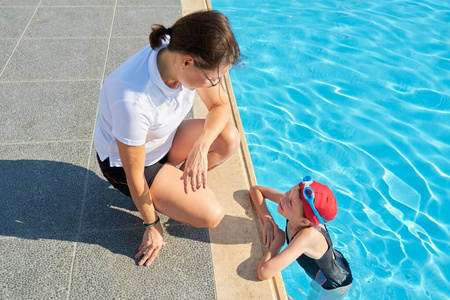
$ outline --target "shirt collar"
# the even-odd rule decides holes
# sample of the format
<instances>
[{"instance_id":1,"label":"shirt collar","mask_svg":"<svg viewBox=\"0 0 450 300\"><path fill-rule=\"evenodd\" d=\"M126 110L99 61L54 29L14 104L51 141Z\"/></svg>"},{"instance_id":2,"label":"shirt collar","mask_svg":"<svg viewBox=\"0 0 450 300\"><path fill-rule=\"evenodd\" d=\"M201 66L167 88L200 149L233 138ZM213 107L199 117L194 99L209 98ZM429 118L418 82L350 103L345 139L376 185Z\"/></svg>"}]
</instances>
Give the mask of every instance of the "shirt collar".
<instances>
[{"instance_id":1,"label":"shirt collar","mask_svg":"<svg viewBox=\"0 0 450 300\"><path fill-rule=\"evenodd\" d=\"M180 83L179 87L174 89L167 86L162 79L161 75L159 72L157 65L157 58L159 51L160 51L168 46L168 44L167 43L163 43L160 47L152 51L151 50L150 56L148 62L148 67L150 79L163 93L167 98L172 98L170 97L174 96L179 93L182 89L182 85Z\"/></svg>"}]
</instances>

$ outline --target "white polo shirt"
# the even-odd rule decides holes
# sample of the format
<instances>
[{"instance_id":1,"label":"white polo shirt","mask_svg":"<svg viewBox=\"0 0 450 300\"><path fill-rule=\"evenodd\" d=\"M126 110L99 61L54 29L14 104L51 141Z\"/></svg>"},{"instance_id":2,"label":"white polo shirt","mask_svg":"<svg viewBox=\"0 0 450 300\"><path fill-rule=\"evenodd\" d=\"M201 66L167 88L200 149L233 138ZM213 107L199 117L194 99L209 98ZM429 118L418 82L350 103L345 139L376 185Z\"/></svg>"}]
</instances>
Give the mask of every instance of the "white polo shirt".
<instances>
[{"instance_id":1,"label":"white polo shirt","mask_svg":"<svg viewBox=\"0 0 450 300\"><path fill-rule=\"evenodd\" d=\"M176 89L169 88L163 81L159 73L156 60L158 52L168 45L164 45L154 51L149 45L132 56L107 77L100 92L98 114L94 137L94 145L102 162L109 157L111 167L122 166L115 138L127 145L134 146L145 145L146 160L144 165L148 166L158 161L169 152L177 129L192 107L195 91L186 88L181 85Z\"/></svg>"}]
</instances>

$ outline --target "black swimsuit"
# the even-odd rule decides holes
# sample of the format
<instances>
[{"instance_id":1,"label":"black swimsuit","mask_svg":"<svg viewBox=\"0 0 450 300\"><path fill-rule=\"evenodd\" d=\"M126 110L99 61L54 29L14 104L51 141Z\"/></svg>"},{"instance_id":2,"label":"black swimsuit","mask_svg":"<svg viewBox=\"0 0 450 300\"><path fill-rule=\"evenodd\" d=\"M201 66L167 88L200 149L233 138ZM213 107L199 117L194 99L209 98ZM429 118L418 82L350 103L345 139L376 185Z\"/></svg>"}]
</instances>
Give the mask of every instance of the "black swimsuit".
<instances>
[{"instance_id":1,"label":"black swimsuit","mask_svg":"<svg viewBox=\"0 0 450 300\"><path fill-rule=\"evenodd\" d=\"M303 254L297 258L297 261L311 279L315 281L325 289L334 289L340 287L349 285L353 280L349 264L342 254L340 252L333 248L331 239L327 230L320 227L320 232L326 239L328 245L328 249L320 259L315 259L311 258L305 254ZM286 225L286 239L288 244L290 242L287 235L287 223ZM333 258L333 252L336 258ZM297 232L292 238L294 238Z\"/></svg>"}]
</instances>

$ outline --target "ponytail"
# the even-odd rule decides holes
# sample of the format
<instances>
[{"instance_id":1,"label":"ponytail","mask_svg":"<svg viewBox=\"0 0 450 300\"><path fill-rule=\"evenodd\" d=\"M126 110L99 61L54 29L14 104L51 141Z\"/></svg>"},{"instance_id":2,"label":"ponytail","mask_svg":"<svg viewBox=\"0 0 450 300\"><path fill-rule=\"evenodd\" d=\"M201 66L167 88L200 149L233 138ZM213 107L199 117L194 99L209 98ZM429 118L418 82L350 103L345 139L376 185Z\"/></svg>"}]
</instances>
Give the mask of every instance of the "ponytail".
<instances>
[{"instance_id":1,"label":"ponytail","mask_svg":"<svg viewBox=\"0 0 450 300\"><path fill-rule=\"evenodd\" d=\"M163 40L167 42L168 40L167 35L171 36L171 29L158 24L159 25L153 25L152 27L152 31L149 37L149 41L151 46L154 50L161 46L163 41Z\"/></svg>"}]
</instances>

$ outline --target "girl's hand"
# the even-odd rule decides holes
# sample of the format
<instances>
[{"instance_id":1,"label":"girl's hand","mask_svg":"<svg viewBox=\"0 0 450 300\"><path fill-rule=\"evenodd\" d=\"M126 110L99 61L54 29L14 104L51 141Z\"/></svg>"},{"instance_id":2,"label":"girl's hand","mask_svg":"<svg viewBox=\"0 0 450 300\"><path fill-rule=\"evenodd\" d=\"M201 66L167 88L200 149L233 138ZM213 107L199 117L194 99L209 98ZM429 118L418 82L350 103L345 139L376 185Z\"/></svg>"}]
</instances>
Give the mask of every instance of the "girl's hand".
<instances>
[{"instance_id":1,"label":"girl's hand","mask_svg":"<svg viewBox=\"0 0 450 300\"><path fill-rule=\"evenodd\" d=\"M275 227L277 227L274 222L272 218L273 217L266 217L263 222L263 243L267 249L268 248L269 248L273 241L275 237Z\"/></svg>"},{"instance_id":2,"label":"girl's hand","mask_svg":"<svg viewBox=\"0 0 450 300\"><path fill-rule=\"evenodd\" d=\"M160 250L165 244L163 237L163 230L161 224L157 223L156 225L151 227L147 227L144 233L143 237L142 242L135 257L137 259L141 258L138 264L139 266L143 265L148 266L153 262Z\"/></svg>"},{"instance_id":3,"label":"girl's hand","mask_svg":"<svg viewBox=\"0 0 450 300\"><path fill-rule=\"evenodd\" d=\"M285 236L285 232L276 225L275 226L274 231L275 239L282 239L284 242Z\"/></svg>"},{"instance_id":4,"label":"girl's hand","mask_svg":"<svg viewBox=\"0 0 450 300\"><path fill-rule=\"evenodd\" d=\"M188 155L184 165L184 171L182 176L180 179L184 181L184 187L186 195L190 186L193 192L194 192L202 187L206 189L207 183L208 159L207 160L208 148L199 146L196 142Z\"/></svg>"}]
</instances>

